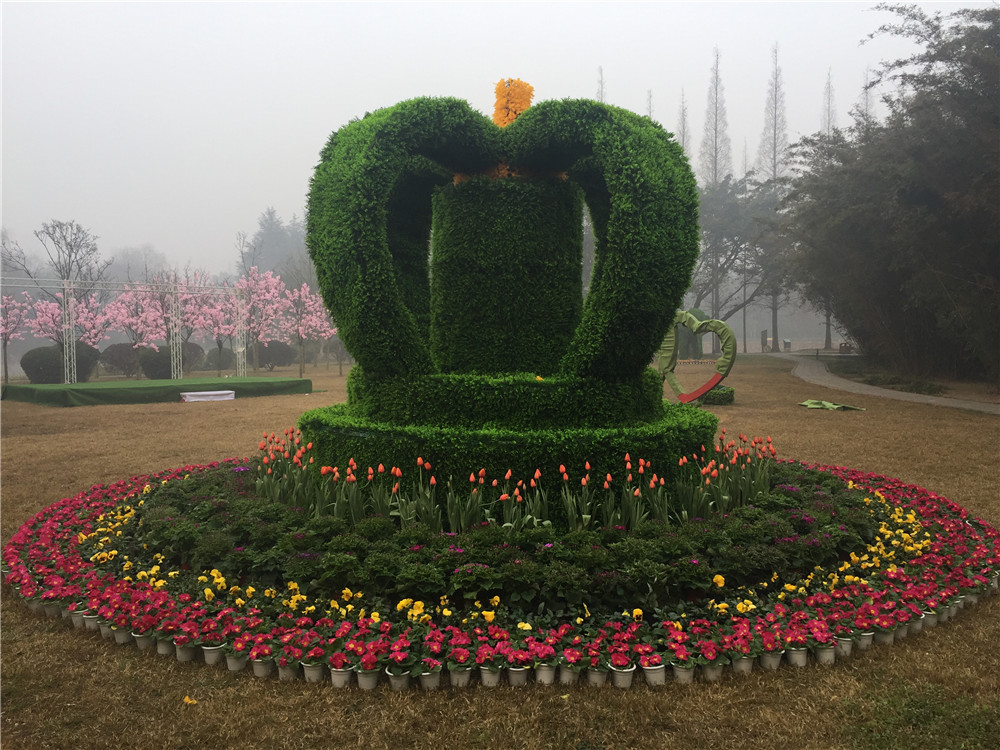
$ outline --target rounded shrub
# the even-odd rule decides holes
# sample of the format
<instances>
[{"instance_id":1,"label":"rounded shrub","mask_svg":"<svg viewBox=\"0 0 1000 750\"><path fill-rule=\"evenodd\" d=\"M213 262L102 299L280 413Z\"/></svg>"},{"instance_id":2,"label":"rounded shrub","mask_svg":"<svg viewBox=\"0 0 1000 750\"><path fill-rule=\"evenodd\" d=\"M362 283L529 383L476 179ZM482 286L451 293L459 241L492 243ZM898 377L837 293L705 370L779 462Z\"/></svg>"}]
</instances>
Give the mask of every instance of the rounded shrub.
<instances>
[{"instance_id":1,"label":"rounded shrub","mask_svg":"<svg viewBox=\"0 0 1000 750\"><path fill-rule=\"evenodd\" d=\"M292 365L297 359L297 351L293 347L283 341L272 340L258 343L258 359L259 365L266 368L267 370L272 371L277 367L286 367Z\"/></svg>"},{"instance_id":2,"label":"rounded shrub","mask_svg":"<svg viewBox=\"0 0 1000 750\"><path fill-rule=\"evenodd\" d=\"M149 380L172 379L171 351L169 345L163 344L156 350L149 348L142 348L139 355L139 362L143 373ZM185 342L182 346L182 368L185 373L200 367L205 358L205 353L201 346L192 342Z\"/></svg>"},{"instance_id":3,"label":"rounded shrub","mask_svg":"<svg viewBox=\"0 0 1000 750\"><path fill-rule=\"evenodd\" d=\"M118 374L130 378L135 377L139 371L139 350L128 343L115 343L105 348L100 357L100 364L112 374Z\"/></svg>"},{"instance_id":4,"label":"rounded shrub","mask_svg":"<svg viewBox=\"0 0 1000 750\"><path fill-rule=\"evenodd\" d=\"M212 347L207 351L201 367L204 370L218 371L220 370L230 370L235 368L235 355L231 348L225 348L221 350L221 368L220 365L220 350L216 347Z\"/></svg>"},{"instance_id":5,"label":"rounded shrub","mask_svg":"<svg viewBox=\"0 0 1000 750\"><path fill-rule=\"evenodd\" d=\"M149 348L143 348L140 350L139 357L140 366L145 377L152 380L167 379L172 378L171 355L169 347L162 345L156 350Z\"/></svg>"},{"instance_id":6,"label":"rounded shrub","mask_svg":"<svg viewBox=\"0 0 1000 750\"><path fill-rule=\"evenodd\" d=\"M21 368L32 384L58 384L64 381L63 353L61 347L54 345L30 350L23 355L20 361ZM99 350L82 342L76 341L76 352L77 382L87 382L93 372L100 357Z\"/></svg>"}]
</instances>

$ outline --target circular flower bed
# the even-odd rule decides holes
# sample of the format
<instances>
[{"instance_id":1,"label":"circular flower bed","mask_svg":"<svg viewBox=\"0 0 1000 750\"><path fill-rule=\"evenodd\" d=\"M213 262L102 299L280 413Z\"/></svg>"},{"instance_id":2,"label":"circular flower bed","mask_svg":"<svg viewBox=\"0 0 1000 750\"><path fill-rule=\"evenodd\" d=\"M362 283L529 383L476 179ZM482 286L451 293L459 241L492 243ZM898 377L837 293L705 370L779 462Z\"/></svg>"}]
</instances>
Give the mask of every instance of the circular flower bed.
<instances>
[{"instance_id":1,"label":"circular flower bed","mask_svg":"<svg viewBox=\"0 0 1000 750\"><path fill-rule=\"evenodd\" d=\"M329 597L320 578L299 584L259 557L249 571L227 576L216 567L171 566L177 549L149 546L155 523L134 522L146 494L207 472L250 477L249 461L233 460L122 480L53 504L22 526L3 550L4 577L30 604L59 612L95 614L111 633L153 639L168 647L160 650L188 658L191 646L221 647L237 670L250 659L294 672L301 662L312 676L328 670L335 681L347 669L369 678L380 673L432 677L446 667L460 685L467 670L478 667L487 685L498 670L510 670L511 683L520 682L521 668L534 668L537 681L553 681L556 666L567 683L584 669L596 677L610 670L616 679L641 665L654 685L664 665L673 665L678 680L688 679L695 665L711 680L723 664L744 672L758 656L763 666L788 649L790 663L807 649L819 663L832 660L835 645L845 656L853 643L865 648L873 633L885 643L945 617L963 603L996 589L1000 563L1000 532L959 506L924 489L892 479L839 467L819 467L783 462L785 470L822 472L829 481L855 493L870 523L851 522L850 503L830 500L831 518L818 520L808 514L823 514L823 493L813 493L807 513L792 502L801 488L779 485L789 515L807 530L793 540L793 549L814 546L824 563L805 572L798 560L783 572L746 581L746 571L699 567L699 559L690 556L679 562L703 577L700 588L692 577L671 589L681 598L668 601L637 597L632 605L610 610L617 600L592 593L600 608L568 595L556 605L526 609L516 593L492 596L475 562L456 567L440 598L386 597L345 587ZM654 531L626 535L621 528L609 530L601 545L634 544ZM539 530L538 554L547 554L555 545ZM629 591L611 576L605 581L609 590ZM463 554L451 541L443 552L439 554ZM869 528L863 549L850 548ZM159 519L182 530L180 519ZM183 535L172 542L183 548Z\"/></svg>"}]
</instances>

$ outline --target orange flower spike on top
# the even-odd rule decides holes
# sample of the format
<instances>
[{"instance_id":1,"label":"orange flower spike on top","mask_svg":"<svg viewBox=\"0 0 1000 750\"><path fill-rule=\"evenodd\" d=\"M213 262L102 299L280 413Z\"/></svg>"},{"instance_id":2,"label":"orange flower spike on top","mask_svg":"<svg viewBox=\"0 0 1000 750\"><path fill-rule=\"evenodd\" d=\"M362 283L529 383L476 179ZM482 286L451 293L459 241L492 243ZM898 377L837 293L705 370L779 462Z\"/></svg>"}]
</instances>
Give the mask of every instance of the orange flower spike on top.
<instances>
[{"instance_id":1,"label":"orange flower spike on top","mask_svg":"<svg viewBox=\"0 0 1000 750\"><path fill-rule=\"evenodd\" d=\"M519 79L501 79L495 86L496 97L493 121L500 127L505 127L515 120L518 115L530 106L534 91L531 85Z\"/></svg>"}]
</instances>

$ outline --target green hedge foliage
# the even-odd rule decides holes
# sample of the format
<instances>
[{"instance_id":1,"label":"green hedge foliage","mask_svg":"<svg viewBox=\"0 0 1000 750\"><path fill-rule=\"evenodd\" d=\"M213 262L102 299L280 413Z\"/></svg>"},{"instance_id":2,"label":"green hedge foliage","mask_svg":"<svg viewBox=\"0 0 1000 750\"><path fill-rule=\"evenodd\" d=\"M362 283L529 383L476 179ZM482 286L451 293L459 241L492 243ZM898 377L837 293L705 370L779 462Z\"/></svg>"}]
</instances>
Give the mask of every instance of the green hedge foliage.
<instances>
[{"instance_id":1,"label":"green hedge foliage","mask_svg":"<svg viewBox=\"0 0 1000 750\"><path fill-rule=\"evenodd\" d=\"M307 241L324 297L348 349L373 378L436 371L423 327L426 272L421 253L426 234L400 243L400 233L407 228L423 231L435 186L447 185L453 173L476 175L502 162L528 175L563 172L582 189L594 223L597 242L594 274L581 321L560 360L560 372L616 380L638 377L660 344L688 285L698 251L697 196L694 178L679 145L658 124L627 111L588 100L547 101L531 107L503 131L459 99L424 99L406 101L348 124L331 136L313 176L307 209ZM506 204L492 214L502 229L510 226ZM407 217L397 220L393 212L405 206Z\"/></svg>"},{"instance_id":2,"label":"green hedge foliage","mask_svg":"<svg viewBox=\"0 0 1000 750\"><path fill-rule=\"evenodd\" d=\"M735 397L735 392L734 388L726 386L716 386L704 394L700 400L702 404L715 405L728 405L734 403Z\"/></svg>"},{"instance_id":3,"label":"green hedge foliage","mask_svg":"<svg viewBox=\"0 0 1000 750\"><path fill-rule=\"evenodd\" d=\"M603 479L605 474L619 475L624 469L624 455L648 460L661 476L670 477L677 468L677 457L713 443L717 422L717 417L694 406L664 403L663 416L657 421L625 427L532 429L471 428L396 424L366 421L352 414L348 405L336 405L305 412L298 421L304 440L313 442L317 463L344 468L352 457L361 468L382 464L387 468L394 466L415 471L417 455L430 462L440 482L452 477L462 480L482 468L499 477L509 468L516 478L530 479L537 468L545 478L556 479L560 464L579 477L589 461L593 477Z\"/></svg>"},{"instance_id":4,"label":"green hedge foliage","mask_svg":"<svg viewBox=\"0 0 1000 750\"><path fill-rule=\"evenodd\" d=\"M638 383L631 381L611 383L593 378L558 376L542 379L531 373L515 373L493 376L462 374L429 375L412 378L369 379L361 366L355 366L347 377L349 413L367 421L412 425L416 424L473 428L506 426L513 429L606 427L632 425L659 420L663 415L663 379L653 368L647 368Z\"/></svg>"},{"instance_id":5,"label":"green hedge foliage","mask_svg":"<svg viewBox=\"0 0 1000 750\"><path fill-rule=\"evenodd\" d=\"M148 348L142 348L139 353L139 363L143 373L148 379L153 380L172 379L171 351L168 344L162 344L155 350ZM183 371L188 372L199 367L205 358L204 349L199 345L192 342L185 342L182 346L182 361Z\"/></svg>"},{"instance_id":6,"label":"green hedge foliage","mask_svg":"<svg viewBox=\"0 0 1000 750\"><path fill-rule=\"evenodd\" d=\"M30 349L21 357L20 366L32 384L62 384L64 379L63 351L58 345ZM88 382L100 357L99 350L80 341L76 341L77 382Z\"/></svg>"},{"instance_id":7,"label":"green hedge foliage","mask_svg":"<svg viewBox=\"0 0 1000 750\"><path fill-rule=\"evenodd\" d=\"M299 425L331 464L353 458L404 466L422 454L447 473L502 466L527 473L564 464L617 465L626 452L661 463L712 442L716 418L691 410L665 412L647 371L689 283L699 249L696 184L681 147L656 123L625 110L586 100L545 101L528 109L504 130L460 100L424 98L406 101L347 124L330 137L313 176L307 206L307 242L324 299L338 325L339 335L364 373L352 379L348 405L305 414ZM586 302L581 301L581 199L589 209L595 232L595 261ZM531 381L526 372L554 382Z\"/></svg>"},{"instance_id":8,"label":"green hedge foliage","mask_svg":"<svg viewBox=\"0 0 1000 750\"><path fill-rule=\"evenodd\" d=\"M430 340L432 361L439 372L532 372L543 375L554 374L580 320L582 304L582 192L575 184L555 178L533 180L477 178L440 188L433 196L433 238L431 262L431 293Z\"/></svg>"}]
</instances>

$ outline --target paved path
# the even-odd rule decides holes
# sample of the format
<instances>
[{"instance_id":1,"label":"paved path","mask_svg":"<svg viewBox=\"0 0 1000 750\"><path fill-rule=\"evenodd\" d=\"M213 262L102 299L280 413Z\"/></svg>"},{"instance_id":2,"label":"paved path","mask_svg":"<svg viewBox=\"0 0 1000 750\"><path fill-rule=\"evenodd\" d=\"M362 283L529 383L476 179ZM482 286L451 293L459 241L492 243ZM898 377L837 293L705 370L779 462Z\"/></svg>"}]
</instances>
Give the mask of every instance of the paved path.
<instances>
[{"instance_id":1,"label":"paved path","mask_svg":"<svg viewBox=\"0 0 1000 750\"><path fill-rule=\"evenodd\" d=\"M960 409L996 415L1000 416L1000 404L966 400L919 394L876 387L837 376L829 372L825 364L814 356L773 353L772 356L790 360L796 362L792 374L805 381L829 388L852 393Z\"/></svg>"}]
</instances>

